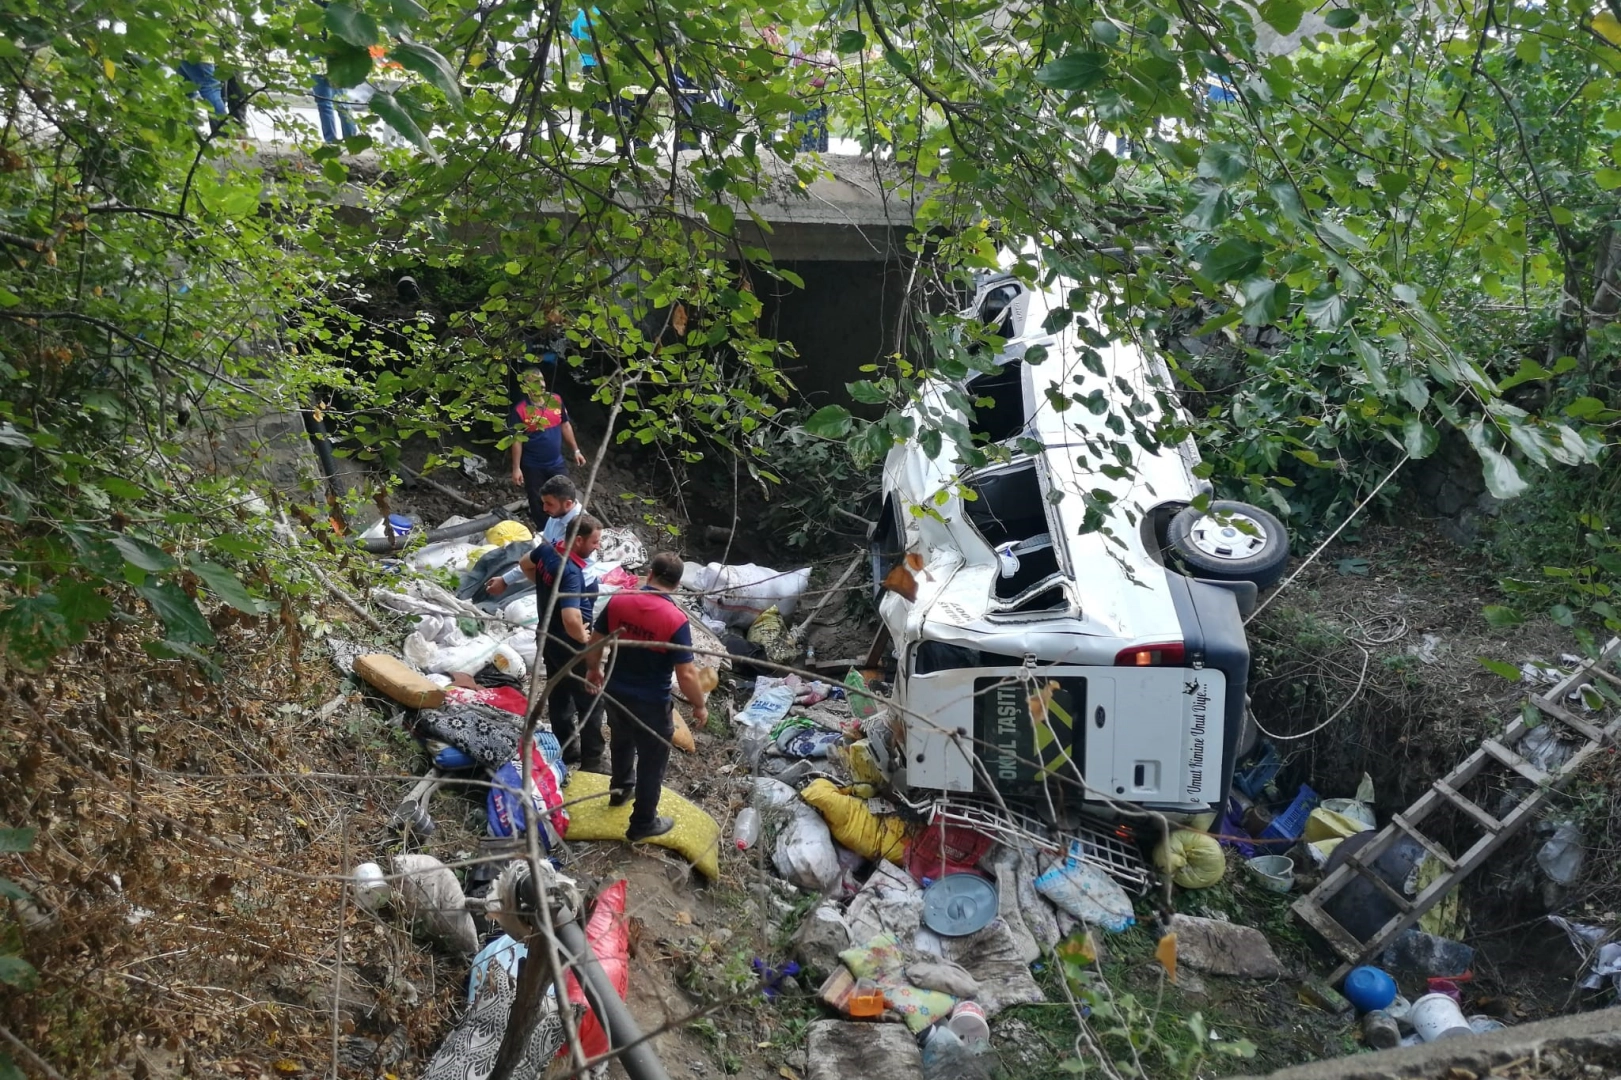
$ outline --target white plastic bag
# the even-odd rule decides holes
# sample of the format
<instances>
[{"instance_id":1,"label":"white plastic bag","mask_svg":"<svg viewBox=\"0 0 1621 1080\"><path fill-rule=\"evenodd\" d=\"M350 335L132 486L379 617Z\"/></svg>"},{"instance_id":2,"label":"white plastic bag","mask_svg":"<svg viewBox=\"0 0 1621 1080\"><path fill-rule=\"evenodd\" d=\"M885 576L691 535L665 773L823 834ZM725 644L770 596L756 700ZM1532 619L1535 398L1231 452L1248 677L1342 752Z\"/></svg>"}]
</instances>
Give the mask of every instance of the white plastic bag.
<instances>
[{"instance_id":1,"label":"white plastic bag","mask_svg":"<svg viewBox=\"0 0 1621 1080\"><path fill-rule=\"evenodd\" d=\"M505 639L503 645L509 648L521 657L527 667L532 669L535 665L538 652L537 645L534 635L525 628Z\"/></svg>"},{"instance_id":2,"label":"white plastic bag","mask_svg":"<svg viewBox=\"0 0 1621 1080\"><path fill-rule=\"evenodd\" d=\"M537 592L532 591L513 600L500 609L500 617L513 625L532 627L538 622L539 612L539 597Z\"/></svg>"},{"instance_id":3,"label":"white plastic bag","mask_svg":"<svg viewBox=\"0 0 1621 1080\"><path fill-rule=\"evenodd\" d=\"M1061 909L1082 920L1112 932L1120 932L1134 924L1135 918L1130 899L1123 889L1100 869L1088 863L1058 864L1035 880L1035 889Z\"/></svg>"},{"instance_id":4,"label":"white plastic bag","mask_svg":"<svg viewBox=\"0 0 1621 1080\"><path fill-rule=\"evenodd\" d=\"M528 671L528 664L522 655L509 640L498 645L490 659L497 669L507 675L520 679L524 678Z\"/></svg>"},{"instance_id":5,"label":"white plastic bag","mask_svg":"<svg viewBox=\"0 0 1621 1080\"><path fill-rule=\"evenodd\" d=\"M809 583L810 567L784 572L750 563L733 566L710 562L702 573L694 575L704 593L703 606L706 614L722 619L730 626L747 628L764 611L775 605L785 620L792 616Z\"/></svg>"},{"instance_id":6,"label":"white plastic bag","mask_svg":"<svg viewBox=\"0 0 1621 1080\"><path fill-rule=\"evenodd\" d=\"M734 722L748 726L757 726L769 729L775 727L787 714L794 702L795 689L785 685L775 685L756 692L741 712L734 717Z\"/></svg>"},{"instance_id":7,"label":"white plastic bag","mask_svg":"<svg viewBox=\"0 0 1621 1080\"><path fill-rule=\"evenodd\" d=\"M406 660L425 672L436 673L463 672L474 675L487 665L498 648L498 642L485 633L453 645L442 646L426 640L420 633L414 632L405 639L403 649Z\"/></svg>"},{"instance_id":8,"label":"white plastic bag","mask_svg":"<svg viewBox=\"0 0 1621 1080\"><path fill-rule=\"evenodd\" d=\"M746 761L754 765L769 744L771 731L786 715L794 701L794 689L779 685L756 692L742 711L733 717L738 729L738 745Z\"/></svg>"},{"instance_id":9,"label":"white plastic bag","mask_svg":"<svg viewBox=\"0 0 1621 1080\"><path fill-rule=\"evenodd\" d=\"M461 540L451 540L428 545L409 555L405 560L407 565L417 570L438 569L448 567L463 568L468 553L474 549L471 543Z\"/></svg>"},{"instance_id":10,"label":"white plastic bag","mask_svg":"<svg viewBox=\"0 0 1621 1080\"><path fill-rule=\"evenodd\" d=\"M416 623L415 632L427 642L438 645L449 645L456 644L465 639L456 617L448 615L421 615Z\"/></svg>"},{"instance_id":11,"label":"white plastic bag","mask_svg":"<svg viewBox=\"0 0 1621 1080\"><path fill-rule=\"evenodd\" d=\"M819 892L826 890L839 880L842 871L838 861L836 846L826 822L813 808L797 800L792 809L793 817L778 835L773 860L779 874L794 885Z\"/></svg>"},{"instance_id":12,"label":"white plastic bag","mask_svg":"<svg viewBox=\"0 0 1621 1080\"><path fill-rule=\"evenodd\" d=\"M404 908L426 934L442 942L459 954L470 957L478 951L478 936L472 917L466 910L466 898L454 873L436 858L423 854L405 854L392 857L392 866L395 873L402 876L395 886Z\"/></svg>"}]
</instances>

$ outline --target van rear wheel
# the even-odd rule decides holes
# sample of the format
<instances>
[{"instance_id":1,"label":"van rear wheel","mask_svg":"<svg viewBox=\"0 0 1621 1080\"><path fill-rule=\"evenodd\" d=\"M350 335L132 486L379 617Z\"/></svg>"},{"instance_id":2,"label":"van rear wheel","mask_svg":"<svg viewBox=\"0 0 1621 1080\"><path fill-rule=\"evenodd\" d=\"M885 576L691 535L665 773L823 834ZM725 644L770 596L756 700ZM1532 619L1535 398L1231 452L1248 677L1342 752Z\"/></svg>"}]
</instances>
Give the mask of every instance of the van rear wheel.
<instances>
[{"instance_id":1,"label":"van rear wheel","mask_svg":"<svg viewBox=\"0 0 1621 1080\"><path fill-rule=\"evenodd\" d=\"M1289 549L1287 532L1279 519L1263 509L1243 502L1218 500L1202 511L1192 506L1184 508L1171 520L1167 536L1170 547L1193 576L1226 581L1249 581L1264 589L1278 583L1287 565Z\"/></svg>"}]
</instances>

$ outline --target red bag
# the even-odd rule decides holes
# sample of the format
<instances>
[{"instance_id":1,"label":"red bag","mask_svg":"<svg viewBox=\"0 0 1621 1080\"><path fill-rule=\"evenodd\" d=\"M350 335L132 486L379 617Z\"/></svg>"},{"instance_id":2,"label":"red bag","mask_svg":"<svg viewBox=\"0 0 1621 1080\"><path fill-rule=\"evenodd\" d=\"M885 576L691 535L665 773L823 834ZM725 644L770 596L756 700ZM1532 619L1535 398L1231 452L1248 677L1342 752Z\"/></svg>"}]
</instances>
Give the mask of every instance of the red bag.
<instances>
[{"instance_id":1,"label":"red bag","mask_svg":"<svg viewBox=\"0 0 1621 1080\"><path fill-rule=\"evenodd\" d=\"M451 685L444 690L446 701L460 704L473 703L486 705L501 709L520 717L526 716L528 703L525 695L515 687L505 686L490 688L471 689Z\"/></svg>"},{"instance_id":2,"label":"red bag","mask_svg":"<svg viewBox=\"0 0 1621 1080\"><path fill-rule=\"evenodd\" d=\"M628 882L622 878L599 895L585 930L585 935L603 970L622 1001L628 992L629 964L629 929L625 911ZM574 974L570 972L567 982L569 1002L587 1006L587 1013L579 1028L582 1049L588 1058L606 1054L610 1048L605 1029L589 1007L587 1000ZM568 1055L567 1043L559 1049L558 1057Z\"/></svg>"}]
</instances>

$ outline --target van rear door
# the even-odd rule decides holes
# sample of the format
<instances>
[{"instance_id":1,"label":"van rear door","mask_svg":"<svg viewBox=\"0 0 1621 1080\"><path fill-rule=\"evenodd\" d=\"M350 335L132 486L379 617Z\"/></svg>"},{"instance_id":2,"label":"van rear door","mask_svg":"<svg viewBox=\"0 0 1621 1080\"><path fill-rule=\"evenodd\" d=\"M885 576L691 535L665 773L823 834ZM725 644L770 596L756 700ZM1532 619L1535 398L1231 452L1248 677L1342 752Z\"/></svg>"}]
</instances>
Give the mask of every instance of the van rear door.
<instances>
[{"instance_id":1,"label":"van rear door","mask_svg":"<svg viewBox=\"0 0 1621 1080\"><path fill-rule=\"evenodd\" d=\"M1114 798L1158 808L1203 810L1220 799L1222 789L1226 676L1214 668L1149 667L1087 668L1088 699L1084 723L1086 774L1092 800Z\"/></svg>"}]
</instances>

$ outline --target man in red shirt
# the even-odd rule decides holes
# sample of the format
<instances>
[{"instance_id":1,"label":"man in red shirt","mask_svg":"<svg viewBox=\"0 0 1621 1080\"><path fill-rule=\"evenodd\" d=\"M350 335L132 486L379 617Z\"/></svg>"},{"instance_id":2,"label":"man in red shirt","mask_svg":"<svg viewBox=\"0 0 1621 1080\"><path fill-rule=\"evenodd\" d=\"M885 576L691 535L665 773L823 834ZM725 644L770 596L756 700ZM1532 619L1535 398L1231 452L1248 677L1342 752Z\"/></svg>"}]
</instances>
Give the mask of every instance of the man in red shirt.
<instances>
[{"instance_id":1,"label":"man in red shirt","mask_svg":"<svg viewBox=\"0 0 1621 1080\"><path fill-rule=\"evenodd\" d=\"M689 619L669 595L680 585L684 564L675 552L661 552L653 558L645 588L615 593L599 605L590 645L609 639L628 643L615 648L611 674L605 681L600 647L587 656L589 684L604 694L610 731L611 777L610 805L620 806L631 797L634 777L634 802L625 838L634 842L665 834L675 825L672 818L656 815L673 734L672 676L678 681L685 699L692 704L692 720L700 725L707 721L706 697L697 678Z\"/></svg>"}]
</instances>

